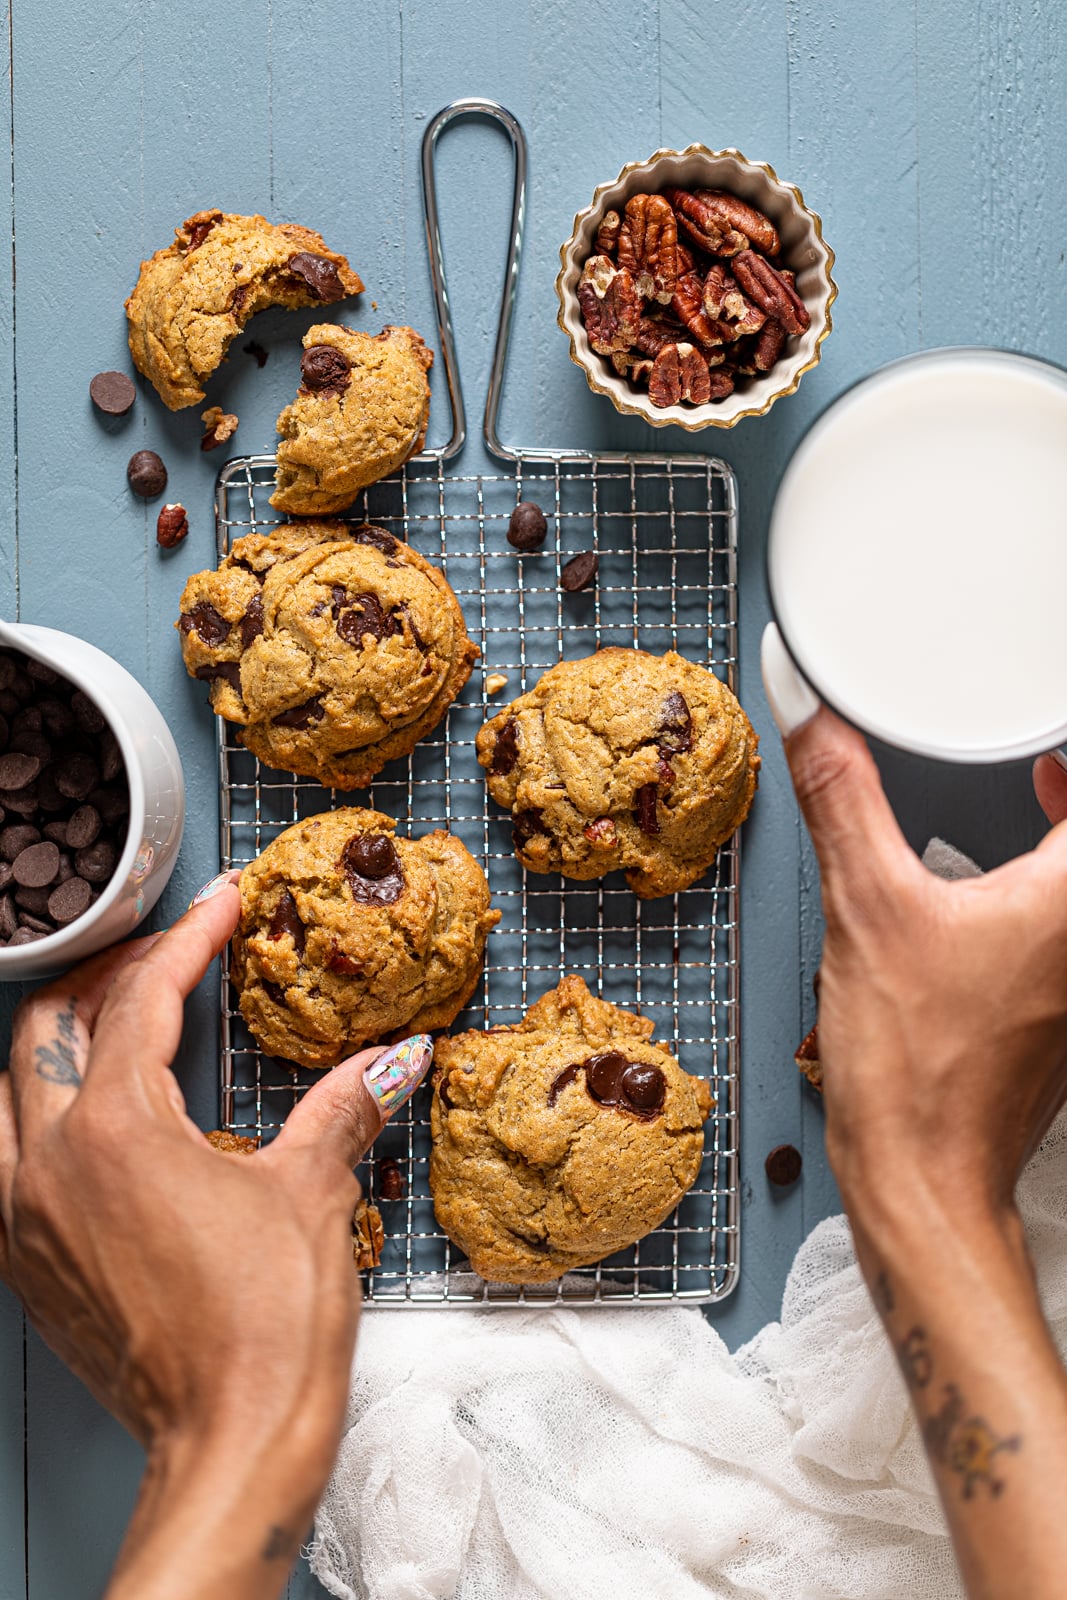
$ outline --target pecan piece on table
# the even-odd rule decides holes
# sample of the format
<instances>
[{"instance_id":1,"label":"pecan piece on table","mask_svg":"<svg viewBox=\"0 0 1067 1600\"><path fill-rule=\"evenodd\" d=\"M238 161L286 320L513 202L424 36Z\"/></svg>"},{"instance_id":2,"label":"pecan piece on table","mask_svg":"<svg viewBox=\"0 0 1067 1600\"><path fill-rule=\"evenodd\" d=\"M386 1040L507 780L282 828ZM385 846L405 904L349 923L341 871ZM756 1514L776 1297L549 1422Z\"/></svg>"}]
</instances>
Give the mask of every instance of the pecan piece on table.
<instances>
[{"instance_id":1,"label":"pecan piece on table","mask_svg":"<svg viewBox=\"0 0 1067 1600\"><path fill-rule=\"evenodd\" d=\"M608 355L631 348L635 342L641 315L641 304L632 275L628 270L617 268L605 255L591 257L585 264L577 292L579 303L592 348L599 354Z\"/></svg>"},{"instance_id":2,"label":"pecan piece on table","mask_svg":"<svg viewBox=\"0 0 1067 1600\"><path fill-rule=\"evenodd\" d=\"M733 377L724 370L710 371L706 357L692 344L680 343L667 346L657 354L649 380L649 396L653 404L660 408L672 406L686 400L695 405L705 404L714 399L724 398L734 390Z\"/></svg>"},{"instance_id":3,"label":"pecan piece on table","mask_svg":"<svg viewBox=\"0 0 1067 1600\"><path fill-rule=\"evenodd\" d=\"M797 1066L800 1071L816 1089L821 1091L823 1086L823 1075L818 1033L818 1024L816 1023L797 1048L794 1058Z\"/></svg>"},{"instance_id":4,"label":"pecan piece on table","mask_svg":"<svg viewBox=\"0 0 1067 1600\"><path fill-rule=\"evenodd\" d=\"M625 214L617 241L617 257L620 268L626 268L632 273L638 293L643 299L654 299L665 305L670 302L677 276L677 220L669 202L659 195L639 194L631 197L625 208Z\"/></svg>"},{"instance_id":5,"label":"pecan piece on table","mask_svg":"<svg viewBox=\"0 0 1067 1600\"><path fill-rule=\"evenodd\" d=\"M801 298L786 277L761 256L751 250L744 250L733 261L733 271L741 290L769 316L778 321L787 334L796 335L803 333L810 324L810 316Z\"/></svg>"},{"instance_id":6,"label":"pecan piece on table","mask_svg":"<svg viewBox=\"0 0 1067 1600\"><path fill-rule=\"evenodd\" d=\"M602 255L611 256L614 252L618 243L622 219L617 211L611 210L606 213L599 226L596 238L596 252Z\"/></svg>"},{"instance_id":7,"label":"pecan piece on table","mask_svg":"<svg viewBox=\"0 0 1067 1600\"><path fill-rule=\"evenodd\" d=\"M701 199L698 194L675 187L664 189L664 196L673 208L679 226L699 248L713 255L732 256L745 249L748 243L747 237L735 230L722 216L720 208Z\"/></svg>"}]
</instances>

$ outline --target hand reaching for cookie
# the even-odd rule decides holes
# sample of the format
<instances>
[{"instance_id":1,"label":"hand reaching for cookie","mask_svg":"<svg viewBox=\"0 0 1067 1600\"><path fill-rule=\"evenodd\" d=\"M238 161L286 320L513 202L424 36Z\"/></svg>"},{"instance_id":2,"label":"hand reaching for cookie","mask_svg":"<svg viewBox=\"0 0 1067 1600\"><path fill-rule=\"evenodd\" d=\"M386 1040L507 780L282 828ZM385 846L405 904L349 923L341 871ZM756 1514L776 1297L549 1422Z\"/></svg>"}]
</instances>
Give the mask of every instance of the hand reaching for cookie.
<instances>
[{"instance_id":1,"label":"hand reaching for cookie","mask_svg":"<svg viewBox=\"0 0 1067 1600\"><path fill-rule=\"evenodd\" d=\"M304 1097L273 1144L250 1157L218 1153L191 1122L169 1065L180 1040L184 1001L234 929L240 908L235 873L214 881L182 919L164 935L117 947L30 996L16 1015L9 1073L0 1074L0 1271L47 1342L145 1447L149 1459L138 1503L108 1597L267 1596L280 1590L332 1464L339 1435L358 1317L359 1281L352 1262L351 1216L359 1192L351 1169L430 1066L429 1048L405 1052L403 1067L390 1070L380 1050L363 1051L325 1077Z\"/></svg>"}]
</instances>

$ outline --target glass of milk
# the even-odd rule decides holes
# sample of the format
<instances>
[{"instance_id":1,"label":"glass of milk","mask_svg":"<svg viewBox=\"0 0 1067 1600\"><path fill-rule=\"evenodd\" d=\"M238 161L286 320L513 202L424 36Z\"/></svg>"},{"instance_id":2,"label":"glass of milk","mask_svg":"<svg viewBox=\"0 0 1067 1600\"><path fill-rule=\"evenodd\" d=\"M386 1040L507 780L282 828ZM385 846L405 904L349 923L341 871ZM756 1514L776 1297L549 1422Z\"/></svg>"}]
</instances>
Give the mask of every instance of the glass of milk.
<instances>
[{"instance_id":1,"label":"glass of milk","mask_svg":"<svg viewBox=\"0 0 1067 1600\"><path fill-rule=\"evenodd\" d=\"M1067 372L1036 359L988 348L934 350L891 364L849 390L822 415L802 441L784 475L772 514L768 551L770 599L782 636L799 669L823 699L861 729L892 745L929 757L962 762L991 762L1035 755L1067 741Z\"/></svg>"}]
</instances>

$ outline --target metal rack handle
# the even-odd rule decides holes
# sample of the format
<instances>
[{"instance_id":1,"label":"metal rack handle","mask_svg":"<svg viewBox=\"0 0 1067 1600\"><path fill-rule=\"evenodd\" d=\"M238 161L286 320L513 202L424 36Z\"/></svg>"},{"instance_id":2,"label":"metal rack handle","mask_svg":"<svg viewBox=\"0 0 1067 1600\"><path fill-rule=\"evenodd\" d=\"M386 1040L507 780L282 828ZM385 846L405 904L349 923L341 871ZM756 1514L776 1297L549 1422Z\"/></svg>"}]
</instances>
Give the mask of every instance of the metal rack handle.
<instances>
[{"instance_id":1,"label":"metal rack handle","mask_svg":"<svg viewBox=\"0 0 1067 1600\"><path fill-rule=\"evenodd\" d=\"M423 452L428 457L445 462L460 453L466 438L466 420L444 264L437 196L435 162L437 142L445 129L460 118L477 117L498 123L508 134L514 154L514 178L511 228L494 351L486 400L483 429L486 446L496 458L514 463L520 456L501 442L497 430L498 412L517 289L525 217L527 160L527 142L521 125L513 114L495 100L471 97L454 100L434 115L424 132L421 149L422 186L428 255L452 418L452 435L445 445Z\"/></svg>"}]
</instances>

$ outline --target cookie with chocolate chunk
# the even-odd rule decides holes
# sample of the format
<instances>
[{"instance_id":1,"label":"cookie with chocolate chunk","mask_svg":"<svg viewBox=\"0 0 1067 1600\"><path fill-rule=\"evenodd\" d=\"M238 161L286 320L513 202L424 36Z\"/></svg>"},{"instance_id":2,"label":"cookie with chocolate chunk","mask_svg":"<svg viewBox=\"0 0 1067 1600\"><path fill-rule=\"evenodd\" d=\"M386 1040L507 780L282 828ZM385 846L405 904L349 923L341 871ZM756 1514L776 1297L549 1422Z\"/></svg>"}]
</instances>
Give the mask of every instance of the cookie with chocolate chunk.
<instances>
[{"instance_id":1,"label":"cookie with chocolate chunk","mask_svg":"<svg viewBox=\"0 0 1067 1600\"><path fill-rule=\"evenodd\" d=\"M322 516L345 510L363 488L390 473L423 448L429 417L430 393L427 376L434 354L409 327L387 327L376 337L331 323L312 327L304 338L300 391L278 417L277 487L270 504L289 515Z\"/></svg>"},{"instance_id":2,"label":"cookie with chocolate chunk","mask_svg":"<svg viewBox=\"0 0 1067 1600\"><path fill-rule=\"evenodd\" d=\"M437 1041L431 1116L432 1147L429 1175L437 1221L484 1279L510 1283L545 1282L627 1247L663 1222L698 1177L703 1155L703 1125L714 1102L707 1082L684 1071L666 1048L652 1041L653 1023L593 997L582 980L570 975L532 1006L520 1024L484 1032L472 1031Z\"/></svg>"},{"instance_id":3,"label":"cookie with chocolate chunk","mask_svg":"<svg viewBox=\"0 0 1067 1600\"><path fill-rule=\"evenodd\" d=\"M621 869L638 897L649 898L680 891L701 877L750 809L759 770L758 739L735 696L714 674L671 651L661 657L639 650L605 648L595 655L551 668L530 690L485 724L476 738L477 753L492 797L511 811L516 855L526 869L584 880Z\"/></svg>"},{"instance_id":4,"label":"cookie with chocolate chunk","mask_svg":"<svg viewBox=\"0 0 1067 1600\"><path fill-rule=\"evenodd\" d=\"M487 934L500 918L491 908L484 872L458 839L441 830L413 839L395 837L395 820L371 810L343 808L301 821L282 832L241 875L242 920L232 942L232 978L239 993L241 1013L263 1051L311 1068L330 1068L365 1044L396 1039L448 1026L474 992L481 970Z\"/></svg>"},{"instance_id":5,"label":"cookie with chocolate chunk","mask_svg":"<svg viewBox=\"0 0 1067 1600\"><path fill-rule=\"evenodd\" d=\"M365 786L390 759L406 754L440 721L468 678L479 652L468 637L458 601L440 570L382 528L307 521L240 538L218 568L193 575L185 585L178 624L186 668L193 677L209 682L213 710L240 727L238 739L267 765L311 777L342 791Z\"/></svg>"},{"instance_id":6,"label":"cookie with chocolate chunk","mask_svg":"<svg viewBox=\"0 0 1067 1600\"><path fill-rule=\"evenodd\" d=\"M138 281L126 303L131 353L136 364L172 411L200 403L205 397L204 384L225 358L230 344L255 313L271 305L292 309L333 303L362 292L363 284L344 256L328 248L319 233L296 224L273 225L260 215L246 216L213 209L196 213L175 230L175 241L141 263Z\"/></svg>"}]
</instances>

